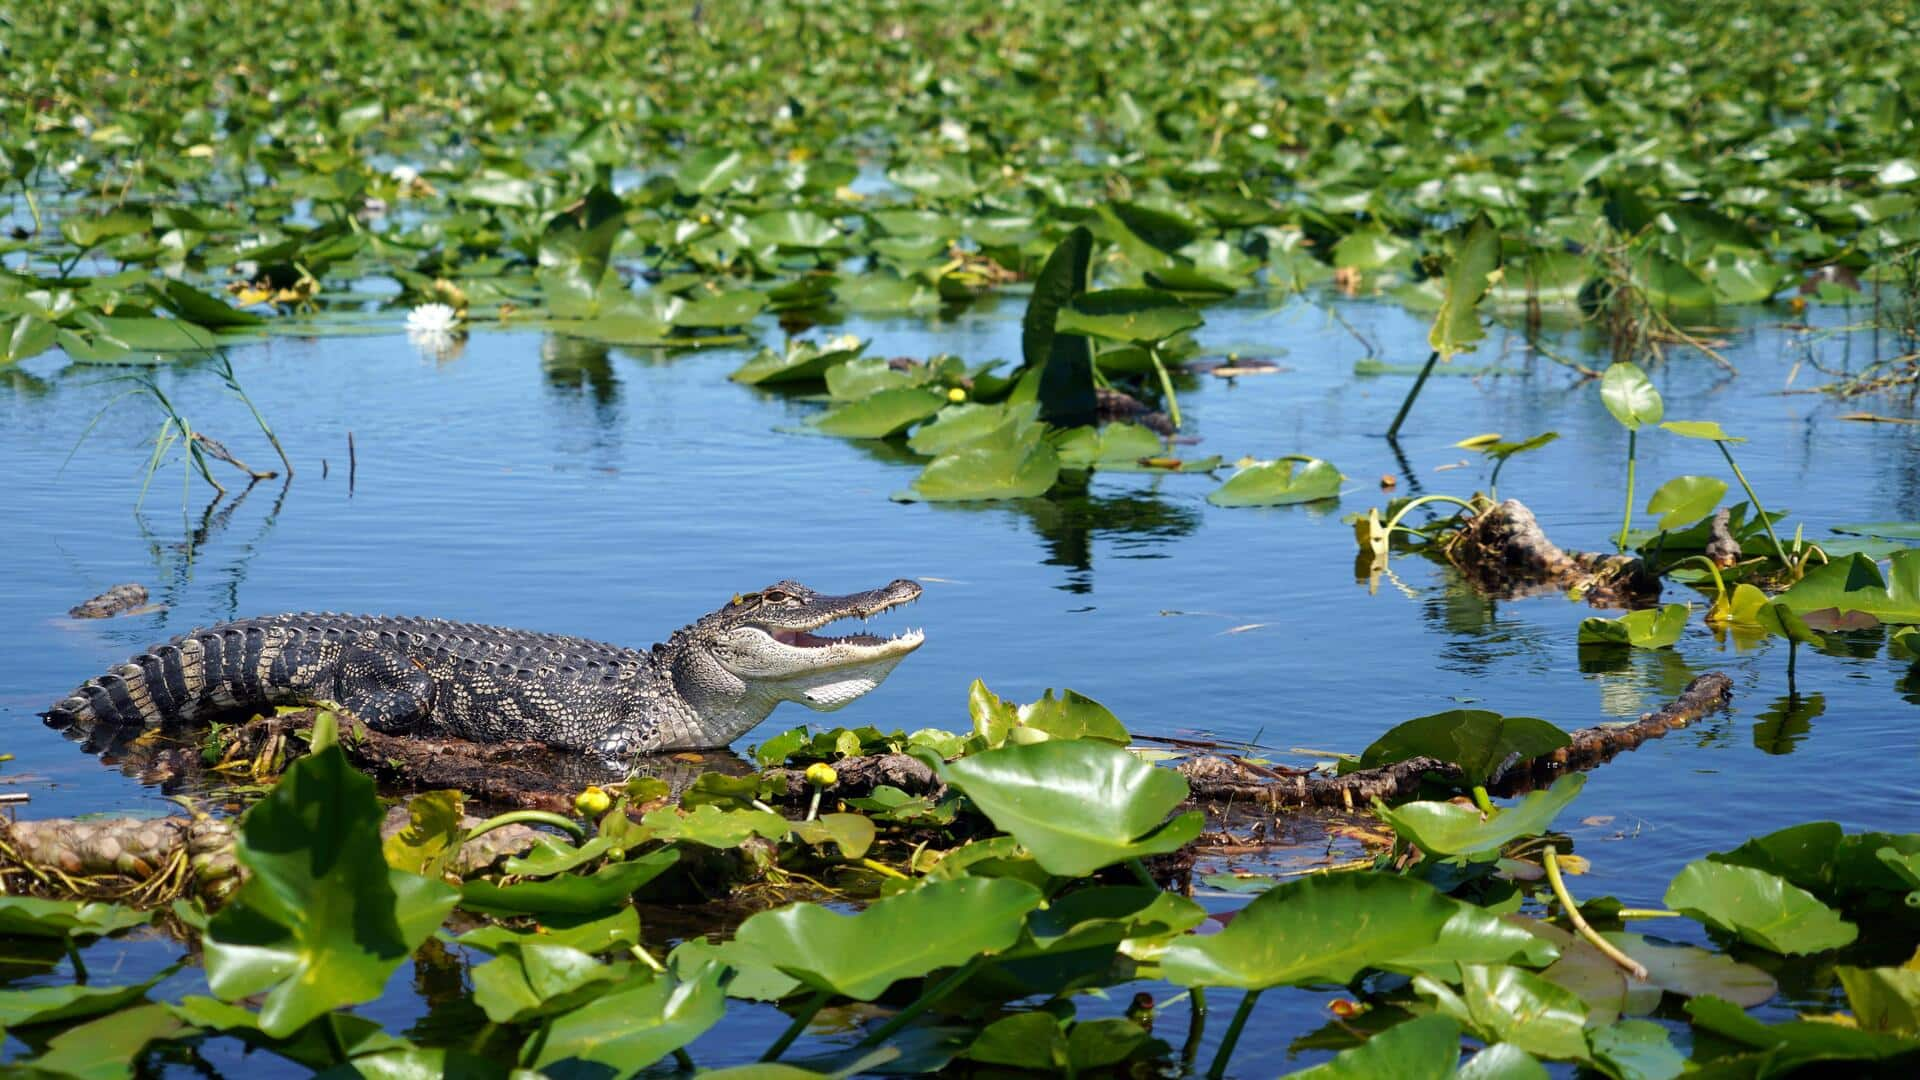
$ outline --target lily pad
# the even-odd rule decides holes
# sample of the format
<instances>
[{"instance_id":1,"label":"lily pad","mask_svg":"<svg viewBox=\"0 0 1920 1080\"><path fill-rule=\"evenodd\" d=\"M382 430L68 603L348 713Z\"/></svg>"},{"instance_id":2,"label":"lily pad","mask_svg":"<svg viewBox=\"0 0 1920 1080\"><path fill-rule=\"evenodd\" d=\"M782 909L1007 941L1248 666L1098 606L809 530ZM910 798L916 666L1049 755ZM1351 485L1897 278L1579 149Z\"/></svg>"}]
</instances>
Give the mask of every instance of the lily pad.
<instances>
[{"instance_id":1,"label":"lily pad","mask_svg":"<svg viewBox=\"0 0 1920 1080\"><path fill-rule=\"evenodd\" d=\"M1225 507L1277 506L1319 501L1338 497L1341 483L1345 478L1334 466L1324 460L1303 456L1290 456L1274 460L1256 462L1243 466L1207 497L1209 503Z\"/></svg>"},{"instance_id":2,"label":"lily pad","mask_svg":"<svg viewBox=\"0 0 1920 1080\"><path fill-rule=\"evenodd\" d=\"M1776 597L1776 601L1802 616L1811 611L1833 609L1841 613L1864 612L1887 624L1920 624L1920 549L1909 549L1893 554L1888 575L1883 577L1875 561L1859 553L1810 569L1801 580Z\"/></svg>"},{"instance_id":3,"label":"lily pad","mask_svg":"<svg viewBox=\"0 0 1920 1080\"><path fill-rule=\"evenodd\" d=\"M1518 803L1485 819L1478 808L1450 802L1415 801L1391 808L1379 800L1374 800L1374 811L1405 839L1433 855L1469 855L1498 850L1514 839L1543 833L1562 809L1584 788L1585 775L1576 774L1563 777L1548 790L1529 792Z\"/></svg>"},{"instance_id":4,"label":"lily pad","mask_svg":"<svg viewBox=\"0 0 1920 1080\"><path fill-rule=\"evenodd\" d=\"M1095 740L1077 739L1008 746L939 765L941 778L961 791L1003 831L1015 837L1049 873L1076 877L1125 860L1176 850L1198 835L1203 822L1198 810L1168 820L1168 815L1187 796L1187 782L1175 772L1154 767L1124 749Z\"/></svg>"},{"instance_id":5,"label":"lily pad","mask_svg":"<svg viewBox=\"0 0 1920 1080\"><path fill-rule=\"evenodd\" d=\"M868 397L839 406L811 419L810 425L825 434L851 438L886 438L936 414L947 404L946 395L934 391L915 388L897 388L880 391Z\"/></svg>"},{"instance_id":6,"label":"lily pad","mask_svg":"<svg viewBox=\"0 0 1920 1080\"><path fill-rule=\"evenodd\" d=\"M1628 646L1645 649L1669 648L1678 641L1687 624L1691 611L1691 605L1675 603L1656 609L1642 609L1618 618L1588 617L1581 622L1578 632L1578 644L1582 646Z\"/></svg>"},{"instance_id":7,"label":"lily pad","mask_svg":"<svg viewBox=\"0 0 1920 1080\"><path fill-rule=\"evenodd\" d=\"M1569 745L1568 734L1551 724L1532 717L1509 717L1486 710L1452 710L1409 720L1388 731L1366 749L1358 761L1342 770L1371 768L1417 757L1430 757L1459 766L1469 787L1484 785L1513 755L1525 759L1537 757Z\"/></svg>"},{"instance_id":8,"label":"lily pad","mask_svg":"<svg viewBox=\"0 0 1920 1080\"><path fill-rule=\"evenodd\" d=\"M1657 527L1664 532L1684 527L1705 518L1713 512L1728 489L1727 482L1716 477L1700 476L1681 476L1667 482L1654 492L1647 506L1648 513L1662 516Z\"/></svg>"},{"instance_id":9,"label":"lily pad","mask_svg":"<svg viewBox=\"0 0 1920 1080\"><path fill-rule=\"evenodd\" d=\"M1667 890L1665 904L1768 950L1789 955L1816 953L1845 946L1857 938L1857 928L1809 893L1772 874L1747 867L1697 860L1683 869Z\"/></svg>"}]
</instances>

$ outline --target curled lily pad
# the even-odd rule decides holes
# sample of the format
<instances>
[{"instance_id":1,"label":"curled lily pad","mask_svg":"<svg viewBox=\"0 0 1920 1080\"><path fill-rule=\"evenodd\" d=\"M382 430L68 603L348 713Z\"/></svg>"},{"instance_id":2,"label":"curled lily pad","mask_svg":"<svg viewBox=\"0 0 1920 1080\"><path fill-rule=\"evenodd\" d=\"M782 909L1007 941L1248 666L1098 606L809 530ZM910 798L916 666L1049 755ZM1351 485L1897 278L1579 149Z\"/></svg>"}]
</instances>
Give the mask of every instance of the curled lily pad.
<instances>
[{"instance_id":1,"label":"curled lily pad","mask_svg":"<svg viewBox=\"0 0 1920 1080\"><path fill-rule=\"evenodd\" d=\"M1690 604L1666 604L1660 608L1635 611L1619 618L1588 617L1581 622L1578 633L1578 643L1582 646L1628 646L1645 649L1667 648L1676 643L1684 630L1691 613Z\"/></svg>"},{"instance_id":2,"label":"curled lily pad","mask_svg":"<svg viewBox=\"0 0 1920 1080\"><path fill-rule=\"evenodd\" d=\"M1600 386L1601 401L1616 420L1630 431L1636 431L1642 426L1659 423L1665 413L1663 400L1643 369L1628 361L1619 361L1610 365L1602 375Z\"/></svg>"},{"instance_id":3,"label":"curled lily pad","mask_svg":"<svg viewBox=\"0 0 1920 1080\"><path fill-rule=\"evenodd\" d=\"M1889 573L1883 576L1874 560L1860 553L1813 568L1798 582L1777 597L1776 601L1798 614L1831 608L1841 613L1864 612L1887 624L1920 624L1920 549L1906 549L1891 556Z\"/></svg>"},{"instance_id":4,"label":"curled lily pad","mask_svg":"<svg viewBox=\"0 0 1920 1080\"><path fill-rule=\"evenodd\" d=\"M1716 477L1698 476L1682 476L1669 481L1656 490L1650 499L1646 509L1649 514L1661 515L1658 529L1668 531L1684 527L1711 515L1728 488L1727 482Z\"/></svg>"},{"instance_id":5,"label":"curled lily pad","mask_svg":"<svg viewBox=\"0 0 1920 1080\"><path fill-rule=\"evenodd\" d=\"M1076 877L1128 859L1176 850L1197 836L1203 823L1199 811L1190 811L1168 821L1168 816L1189 792L1186 781L1177 773L1150 765L1124 749L1092 739L1075 739L1009 746L938 765L940 777L963 793L1003 831L1015 837L1049 873Z\"/></svg>"},{"instance_id":6,"label":"curled lily pad","mask_svg":"<svg viewBox=\"0 0 1920 1080\"><path fill-rule=\"evenodd\" d=\"M1511 757L1534 758L1569 745L1568 734L1551 724L1533 717L1509 717L1486 710L1452 710L1409 720L1388 731L1367 748L1353 768L1369 768L1418 757L1430 757L1459 766L1469 787L1485 785Z\"/></svg>"},{"instance_id":7,"label":"curled lily pad","mask_svg":"<svg viewBox=\"0 0 1920 1080\"><path fill-rule=\"evenodd\" d=\"M1543 833L1560 811L1574 799L1585 785L1585 775L1575 774L1561 778L1549 790L1529 792L1515 805L1486 818L1478 808L1451 802L1417 801L1390 808L1376 798L1374 811L1405 839L1433 855L1469 855L1495 851L1517 838Z\"/></svg>"},{"instance_id":8,"label":"curled lily pad","mask_svg":"<svg viewBox=\"0 0 1920 1080\"><path fill-rule=\"evenodd\" d=\"M903 387L883 390L860 400L841 405L810 420L811 426L826 434L852 438L884 438L898 433L940 411L947 403L946 395L930 390Z\"/></svg>"}]
</instances>

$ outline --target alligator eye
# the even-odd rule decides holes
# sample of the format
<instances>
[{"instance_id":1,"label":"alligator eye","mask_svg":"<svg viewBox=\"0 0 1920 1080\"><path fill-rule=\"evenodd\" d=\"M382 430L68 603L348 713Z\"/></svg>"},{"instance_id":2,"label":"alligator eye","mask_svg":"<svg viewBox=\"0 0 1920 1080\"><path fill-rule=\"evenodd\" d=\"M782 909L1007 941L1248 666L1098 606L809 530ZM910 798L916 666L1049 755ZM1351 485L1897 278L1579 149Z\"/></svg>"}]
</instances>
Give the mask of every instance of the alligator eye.
<instances>
[{"instance_id":1,"label":"alligator eye","mask_svg":"<svg viewBox=\"0 0 1920 1080\"><path fill-rule=\"evenodd\" d=\"M778 590L769 590L759 595L765 603L774 604L783 603L790 599L789 594Z\"/></svg>"}]
</instances>

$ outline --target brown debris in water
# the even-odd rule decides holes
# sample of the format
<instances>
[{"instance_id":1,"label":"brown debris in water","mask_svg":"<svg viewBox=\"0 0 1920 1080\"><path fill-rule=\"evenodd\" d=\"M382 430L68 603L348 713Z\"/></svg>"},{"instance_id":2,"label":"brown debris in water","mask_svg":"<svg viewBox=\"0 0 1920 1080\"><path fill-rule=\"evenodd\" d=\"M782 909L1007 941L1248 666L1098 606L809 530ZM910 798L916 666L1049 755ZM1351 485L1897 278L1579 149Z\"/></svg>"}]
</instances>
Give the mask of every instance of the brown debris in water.
<instances>
[{"instance_id":1,"label":"brown debris in water","mask_svg":"<svg viewBox=\"0 0 1920 1080\"><path fill-rule=\"evenodd\" d=\"M67 614L72 618L100 619L136 611L146 607L149 600L148 589L137 583L123 583L114 586L70 609Z\"/></svg>"},{"instance_id":2,"label":"brown debris in water","mask_svg":"<svg viewBox=\"0 0 1920 1080\"><path fill-rule=\"evenodd\" d=\"M1636 557L1630 555L1564 551L1547 537L1532 512L1519 501L1508 499L1465 520L1460 528L1440 543L1447 558L1479 591L1497 598L1512 598L1551 592L1578 592L1593 607L1646 607L1659 599L1660 580Z\"/></svg>"}]
</instances>

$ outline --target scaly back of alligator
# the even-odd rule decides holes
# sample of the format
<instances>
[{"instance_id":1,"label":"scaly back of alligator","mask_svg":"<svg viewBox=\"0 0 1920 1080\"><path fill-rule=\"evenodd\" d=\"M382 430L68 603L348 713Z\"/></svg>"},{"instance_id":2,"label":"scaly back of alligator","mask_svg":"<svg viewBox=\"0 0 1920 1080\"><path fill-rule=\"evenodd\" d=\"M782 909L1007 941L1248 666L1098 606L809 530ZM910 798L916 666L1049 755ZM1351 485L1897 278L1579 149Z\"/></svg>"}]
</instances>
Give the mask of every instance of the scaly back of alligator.
<instances>
[{"instance_id":1,"label":"scaly back of alligator","mask_svg":"<svg viewBox=\"0 0 1920 1080\"><path fill-rule=\"evenodd\" d=\"M508 678L526 678L543 669L583 674L600 671L610 678L630 677L634 668L646 664L646 654L589 639L427 618L300 613L241 620L193 630L136 656L107 673L87 681L45 713L49 725L87 730L102 724L117 727L156 727L266 709L278 704L306 704L335 699L345 658L356 649L424 667L427 663Z\"/></svg>"}]
</instances>

